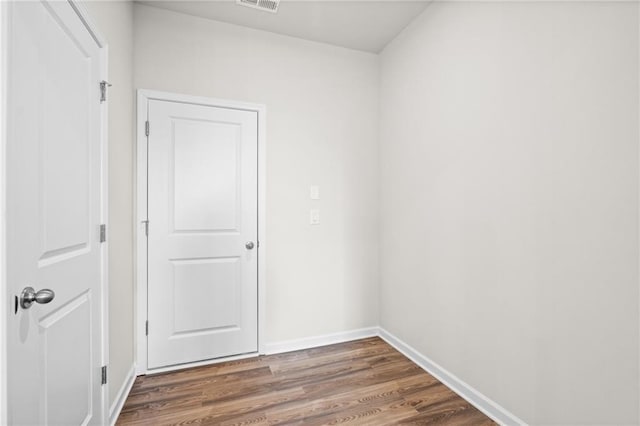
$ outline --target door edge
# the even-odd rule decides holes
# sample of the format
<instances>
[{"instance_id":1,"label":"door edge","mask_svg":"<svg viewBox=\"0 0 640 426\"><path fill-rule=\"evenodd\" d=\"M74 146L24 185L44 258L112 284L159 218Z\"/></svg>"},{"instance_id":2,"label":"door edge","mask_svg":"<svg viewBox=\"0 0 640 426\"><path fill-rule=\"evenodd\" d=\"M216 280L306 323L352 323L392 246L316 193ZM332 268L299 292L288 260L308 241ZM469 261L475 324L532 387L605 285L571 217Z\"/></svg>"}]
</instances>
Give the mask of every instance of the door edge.
<instances>
[{"instance_id":1,"label":"door edge","mask_svg":"<svg viewBox=\"0 0 640 426\"><path fill-rule=\"evenodd\" d=\"M109 362L109 277L108 273L109 267L108 254L109 240L100 244L100 273L101 317L100 336L98 336L101 342L100 366L107 366ZM100 113L100 142L99 146L100 156L100 223L109 227L108 214L109 209L108 186L109 175L108 170L108 101L99 103ZM99 81L108 81L108 69L109 49L108 42L100 32L98 27L80 0L67 0L99 48L100 74ZM107 383L100 386L101 413L100 424L107 424L109 420L109 401L110 397L109 384Z\"/></svg>"},{"instance_id":2,"label":"door edge","mask_svg":"<svg viewBox=\"0 0 640 426\"><path fill-rule=\"evenodd\" d=\"M6 97L8 62L8 48L9 22L8 18L10 2L0 2L0 212L0 259L0 300L4 301L0 306L0 424L8 424L7 371L7 358L8 352L7 339L9 307L10 300L6 278L6 186L6 152L7 134L6 130L7 116L7 95Z\"/></svg>"}]
</instances>

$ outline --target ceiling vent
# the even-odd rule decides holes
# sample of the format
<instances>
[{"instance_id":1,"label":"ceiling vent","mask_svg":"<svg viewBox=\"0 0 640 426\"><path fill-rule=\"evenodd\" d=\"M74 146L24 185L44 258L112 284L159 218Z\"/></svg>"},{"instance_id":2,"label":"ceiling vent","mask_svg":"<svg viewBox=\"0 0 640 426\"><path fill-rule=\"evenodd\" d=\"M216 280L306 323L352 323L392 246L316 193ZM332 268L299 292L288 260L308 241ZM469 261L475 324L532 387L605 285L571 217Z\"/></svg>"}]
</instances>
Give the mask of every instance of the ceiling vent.
<instances>
[{"instance_id":1,"label":"ceiling vent","mask_svg":"<svg viewBox=\"0 0 640 426\"><path fill-rule=\"evenodd\" d=\"M280 0L236 0L237 4L269 12L273 13L277 12Z\"/></svg>"}]
</instances>

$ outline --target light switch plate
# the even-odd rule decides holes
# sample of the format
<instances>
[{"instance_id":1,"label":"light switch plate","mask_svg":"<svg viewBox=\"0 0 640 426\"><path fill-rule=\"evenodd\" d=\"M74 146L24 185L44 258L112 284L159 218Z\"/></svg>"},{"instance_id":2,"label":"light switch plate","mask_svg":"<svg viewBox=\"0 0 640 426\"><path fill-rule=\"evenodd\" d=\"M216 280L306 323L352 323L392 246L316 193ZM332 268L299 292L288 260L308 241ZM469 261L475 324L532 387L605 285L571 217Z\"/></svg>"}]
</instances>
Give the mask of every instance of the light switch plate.
<instances>
[{"instance_id":1,"label":"light switch plate","mask_svg":"<svg viewBox=\"0 0 640 426\"><path fill-rule=\"evenodd\" d=\"M319 190L319 186L315 185L311 185L313 186L310 186L310 199L313 200L319 200L320 198Z\"/></svg>"},{"instance_id":2,"label":"light switch plate","mask_svg":"<svg viewBox=\"0 0 640 426\"><path fill-rule=\"evenodd\" d=\"M316 225L320 224L320 213L318 209L311 209L310 212L310 224L312 225Z\"/></svg>"}]
</instances>

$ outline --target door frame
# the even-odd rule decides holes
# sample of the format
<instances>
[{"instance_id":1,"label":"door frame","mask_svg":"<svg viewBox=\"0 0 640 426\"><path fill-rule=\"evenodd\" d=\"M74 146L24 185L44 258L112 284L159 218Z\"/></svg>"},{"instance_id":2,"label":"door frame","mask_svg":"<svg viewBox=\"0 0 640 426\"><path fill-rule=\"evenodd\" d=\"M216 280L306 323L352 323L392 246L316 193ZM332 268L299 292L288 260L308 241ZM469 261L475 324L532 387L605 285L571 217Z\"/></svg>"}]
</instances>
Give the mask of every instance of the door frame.
<instances>
[{"instance_id":1,"label":"door frame","mask_svg":"<svg viewBox=\"0 0 640 426\"><path fill-rule=\"evenodd\" d=\"M135 203L136 219L134 223L135 253L135 290L134 317L136 321L135 330L135 343L136 374L141 375L153 372L169 371L265 354L266 290L266 166L266 106L262 104L249 103L237 101L173 93L154 90L137 89L136 145L136 196ZM146 330L146 322L148 317L147 300L147 239L145 233L145 222L147 215L148 177L147 138L145 128L148 110L148 104L150 100L168 101L256 112L258 116L258 144L257 148L258 158L257 166L258 186L258 242L257 246L258 262L258 351L254 353L202 361L148 370L147 365L147 356L148 350Z\"/></svg>"},{"instance_id":2,"label":"door frame","mask_svg":"<svg viewBox=\"0 0 640 426\"><path fill-rule=\"evenodd\" d=\"M7 335L12 296L6 278L6 173L7 119L8 115L7 84L9 70L8 53L10 32L9 17L15 0L0 2L0 424L8 424L8 419L7 358L8 350ZM101 218L100 223L108 225L108 103L103 101L100 105L101 114L100 127L100 212ZM101 338L102 344L101 365L109 365L109 314L108 241L100 245L101 273L100 293L102 298L101 327ZM100 50L100 80L108 80L108 44L83 5L77 0L67 0L80 19ZM102 424L107 424L109 417L109 385L101 385L101 400ZM96 94L100 93L96 84Z\"/></svg>"}]
</instances>

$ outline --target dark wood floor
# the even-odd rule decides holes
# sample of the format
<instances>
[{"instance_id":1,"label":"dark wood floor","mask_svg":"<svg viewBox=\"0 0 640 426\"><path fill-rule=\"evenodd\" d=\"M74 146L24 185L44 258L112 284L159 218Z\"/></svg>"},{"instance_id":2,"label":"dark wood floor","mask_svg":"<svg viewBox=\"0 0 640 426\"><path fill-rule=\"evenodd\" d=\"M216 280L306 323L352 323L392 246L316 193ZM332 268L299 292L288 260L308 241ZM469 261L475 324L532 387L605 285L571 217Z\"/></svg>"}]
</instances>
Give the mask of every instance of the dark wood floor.
<instances>
[{"instance_id":1,"label":"dark wood floor","mask_svg":"<svg viewBox=\"0 0 640 426\"><path fill-rule=\"evenodd\" d=\"M167 373L138 377L118 420L117 425L183 425L190 424L225 425L261 425L284 424L322 425L343 423L365 425L422 424L459 425L494 425L491 420L379 338L371 338L301 351L228 362Z\"/></svg>"}]
</instances>

